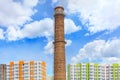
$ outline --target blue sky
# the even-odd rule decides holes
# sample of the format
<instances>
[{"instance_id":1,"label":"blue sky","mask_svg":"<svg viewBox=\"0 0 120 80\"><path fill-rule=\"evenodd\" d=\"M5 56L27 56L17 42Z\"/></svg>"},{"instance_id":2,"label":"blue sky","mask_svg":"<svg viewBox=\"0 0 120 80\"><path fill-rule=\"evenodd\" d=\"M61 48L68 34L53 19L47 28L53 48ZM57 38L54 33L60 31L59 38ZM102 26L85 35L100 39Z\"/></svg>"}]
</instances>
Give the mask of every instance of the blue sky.
<instances>
[{"instance_id":1,"label":"blue sky","mask_svg":"<svg viewBox=\"0 0 120 80\"><path fill-rule=\"evenodd\" d=\"M53 32L54 26L54 18L53 16L54 12L54 8L59 5L64 7L65 9L65 14L66 14L64 22L65 22L65 40L67 41L66 48L66 59L67 63L65 64L74 63L87 62L108 63L113 63L120 62L120 11L119 6L120 8L120 1L118 0L115 1L113 0L63 0L1 0L0 3L0 63L8 63L11 61L27 60L26 61L32 60L36 60L45 61L47 64L47 75L53 75L53 44L52 44L54 37L54 30Z\"/></svg>"}]
</instances>

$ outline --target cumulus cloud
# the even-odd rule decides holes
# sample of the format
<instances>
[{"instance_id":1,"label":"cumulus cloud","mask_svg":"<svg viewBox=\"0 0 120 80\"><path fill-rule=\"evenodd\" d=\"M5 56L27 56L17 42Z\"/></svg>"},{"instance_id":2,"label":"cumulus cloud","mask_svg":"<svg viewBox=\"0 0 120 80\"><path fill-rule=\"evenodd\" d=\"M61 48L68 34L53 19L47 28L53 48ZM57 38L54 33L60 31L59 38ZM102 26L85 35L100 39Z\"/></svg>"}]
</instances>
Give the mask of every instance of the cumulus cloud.
<instances>
[{"instance_id":1,"label":"cumulus cloud","mask_svg":"<svg viewBox=\"0 0 120 80\"><path fill-rule=\"evenodd\" d=\"M36 21L26 25L25 26L21 31L24 35L24 37L25 37L31 38L44 36L47 37L51 36L49 37L53 36L54 32L54 23L53 19L49 18L45 18L39 21ZM70 34L75 32L79 30L80 30L81 27L80 26L76 26L73 20L69 19L65 19L64 23L65 21L65 34Z\"/></svg>"},{"instance_id":2,"label":"cumulus cloud","mask_svg":"<svg viewBox=\"0 0 120 80\"><path fill-rule=\"evenodd\" d=\"M54 47L52 39L50 42L49 40L47 44L44 48L44 53L47 54L53 54ZM66 47L71 45L72 41L73 40L64 40L67 42Z\"/></svg>"},{"instance_id":3,"label":"cumulus cloud","mask_svg":"<svg viewBox=\"0 0 120 80\"><path fill-rule=\"evenodd\" d=\"M113 39L111 40L106 41L104 40L95 40L92 42L87 43L84 47L80 49L78 54L75 56L71 58L73 59L71 59L73 63L81 62L85 60L89 60L87 61L92 62L99 60L100 60L105 63L117 61L117 62L120 61L120 48L119 50L120 46L120 39Z\"/></svg>"},{"instance_id":4,"label":"cumulus cloud","mask_svg":"<svg viewBox=\"0 0 120 80\"><path fill-rule=\"evenodd\" d=\"M4 39L4 33L2 29L0 29L0 39Z\"/></svg>"},{"instance_id":5,"label":"cumulus cloud","mask_svg":"<svg viewBox=\"0 0 120 80\"><path fill-rule=\"evenodd\" d=\"M12 26L20 26L27 22L27 21L31 21L32 20L31 17L37 10L33 8L38 4L39 0L33 0L35 1L31 0L24 0L20 1L6 0L1 0L0 3L0 18L1 16L0 21L0 25L3 26L7 27Z\"/></svg>"},{"instance_id":6,"label":"cumulus cloud","mask_svg":"<svg viewBox=\"0 0 120 80\"><path fill-rule=\"evenodd\" d=\"M54 27L53 23L53 19L49 18L45 18L41 20L37 21L33 21L33 19L31 18L37 11L38 10L34 8L36 7L38 3L44 3L47 1L45 0L3 0L1 1L0 2L0 27L1 29L0 28L1 37L0 39L6 39L11 41L14 40L14 41L17 40L25 38L32 38L45 36L46 37L53 36L53 31L54 33L53 29ZM74 21L73 21L70 19L65 19L65 33L68 34L72 33L79 30L80 28L80 27L75 25ZM2 30L1 26L2 27L6 28L4 29L6 30ZM55 0L54 2L56 2ZM4 32L4 36L3 34Z\"/></svg>"},{"instance_id":7,"label":"cumulus cloud","mask_svg":"<svg viewBox=\"0 0 120 80\"><path fill-rule=\"evenodd\" d=\"M69 34L77 31L81 29L81 27L80 26L76 26L73 20L71 19L65 19L65 34Z\"/></svg>"},{"instance_id":8,"label":"cumulus cloud","mask_svg":"<svg viewBox=\"0 0 120 80\"><path fill-rule=\"evenodd\" d=\"M33 21L32 16L38 11L34 8L38 5L37 4L41 2L41 3L45 3L46 0L2 0L4 1L0 1L0 39L6 39L4 40L14 41L26 38L31 38L42 37L46 37L48 41L45 47L44 48L44 53L48 54L52 54L53 52L53 46L52 42L53 42L52 38L54 35L54 23L53 19L49 18L45 18L38 21ZM65 21L65 34L70 34L77 31L81 29L80 26L77 26L72 19L65 18L64 23ZM72 42L71 40L67 40L68 44L67 42L66 46L70 46ZM5 29L4 31L1 27L4 27ZM7 6L4 5L6 4ZM56 2L55 0L54 2Z\"/></svg>"},{"instance_id":9,"label":"cumulus cloud","mask_svg":"<svg viewBox=\"0 0 120 80\"><path fill-rule=\"evenodd\" d=\"M70 46L72 44L72 40L66 40L67 43L66 46Z\"/></svg>"},{"instance_id":10,"label":"cumulus cloud","mask_svg":"<svg viewBox=\"0 0 120 80\"><path fill-rule=\"evenodd\" d=\"M73 21L70 19L65 19L64 23L65 21L65 34L70 34L79 30L80 30L80 26L76 26L74 22L75 21ZM48 40L48 42L46 46L44 48L44 53L49 54L53 54L53 42L52 44L53 41L52 40ZM52 26L49 26L51 27L46 30L47 31L52 30L50 31L51 33L55 32L53 30L54 25L53 27L53 23ZM67 43L66 46L70 46L72 42L71 40L66 40ZM51 24L45 24L48 23L44 21L45 25L49 25L47 27ZM52 33L50 37L48 37L48 39L52 36L54 35ZM42 31L44 32L43 29ZM52 22L52 20L50 21ZM49 20L48 22L50 22ZM38 32L38 31L37 30L37 32ZM40 33L41 33L41 32L40 31ZM49 32L48 32L48 33L49 33Z\"/></svg>"},{"instance_id":11,"label":"cumulus cloud","mask_svg":"<svg viewBox=\"0 0 120 80\"><path fill-rule=\"evenodd\" d=\"M87 24L86 25L88 29L91 33L94 33L105 30L112 31L118 28L119 26L120 28L120 22L119 24L120 18L120 8L119 10L120 4L120 0L115 0L117 1L111 0L89 0L91 1L87 0L66 0L68 4L67 6L68 12L72 14L77 14L75 13L79 14L79 17L83 24Z\"/></svg>"},{"instance_id":12,"label":"cumulus cloud","mask_svg":"<svg viewBox=\"0 0 120 80\"><path fill-rule=\"evenodd\" d=\"M33 22L24 26L24 27L21 31L22 34L23 32L23 37L33 38L38 37L39 37L43 36L48 37L53 35L53 20L49 18L45 18L42 20Z\"/></svg>"},{"instance_id":13,"label":"cumulus cloud","mask_svg":"<svg viewBox=\"0 0 120 80\"><path fill-rule=\"evenodd\" d=\"M11 41L14 40L14 41L17 40L25 38L30 38L43 37L50 38L48 37L53 37L54 31L54 24L53 26L54 22L53 19L49 18L44 18L44 19L37 21L35 21L25 25L24 26L21 30L20 27L14 27L16 26L12 27L13 26L8 27L6 33L5 31L6 35L7 40ZM70 19L65 19L65 34L70 34L79 30L80 30L80 26L76 26L74 22Z\"/></svg>"},{"instance_id":14,"label":"cumulus cloud","mask_svg":"<svg viewBox=\"0 0 120 80\"><path fill-rule=\"evenodd\" d=\"M35 21L29 24L23 25L25 26L21 29L18 27L8 27L7 31L6 32L6 37L9 41L13 41L25 38L30 38L41 37L45 36L46 38L50 36L53 36L53 20L49 18L45 18L45 19L39 21Z\"/></svg>"},{"instance_id":15,"label":"cumulus cloud","mask_svg":"<svg viewBox=\"0 0 120 80\"><path fill-rule=\"evenodd\" d=\"M21 38L22 36L22 34L19 27L8 27L7 31L6 32L6 39L10 41L15 41Z\"/></svg>"},{"instance_id":16,"label":"cumulus cloud","mask_svg":"<svg viewBox=\"0 0 120 80\"><path fill-rule=\"evenodd\" d=\"M2 39L6 39L11 41L12 40L16 40L21 39L22 35L21 30L20 28L26 23L32 20L31 16L35 14L37 11L37 10L33 8L39 3L39 0L33 0L35 1L31 0L1 0L0 3L0 27L4 27L5 28L4 32L2 29L2 31L4 34L4 36L2 36Z\"/></svg>"},{"instance_id":17,"label":"cumulus cloud","mask_svg":"<svg viewBox=\"0 0 120 80\"><path fill-rule=\"evenodd\" d=\"M52 54L53 52L53 43L52 45L53 40L49 38L53 37L54 31L54 27L53 23L54 25L53 19L49 18L45 18L39 21L35 21L29 24L26 24L23 29L19 30L21 29L15 28L9 28L7 32L8 33L7 37L8 35L8 40L15 40L25 38L30 38L41 37L45 36L48 40L48 42L44 48L44 53L48 54ZM72 20L70 19L65 19L65 34L70 34L79 30L80 30L80 26L76 26ZM66 40L67 42L66 46L70 46L72 42L71 40Z\"/></svg>"},{"instance_id":18,"label":"cumulus cloud","mask_svg":"<svg viewBox=\"0 0 120 80\"><path fill-rule=\"evenodd\" d=\"M53 54L53 47L54 49L53 41L49 41L45 47L44 48L44 53L47 54Z\"/></svg>"}]
</instances>

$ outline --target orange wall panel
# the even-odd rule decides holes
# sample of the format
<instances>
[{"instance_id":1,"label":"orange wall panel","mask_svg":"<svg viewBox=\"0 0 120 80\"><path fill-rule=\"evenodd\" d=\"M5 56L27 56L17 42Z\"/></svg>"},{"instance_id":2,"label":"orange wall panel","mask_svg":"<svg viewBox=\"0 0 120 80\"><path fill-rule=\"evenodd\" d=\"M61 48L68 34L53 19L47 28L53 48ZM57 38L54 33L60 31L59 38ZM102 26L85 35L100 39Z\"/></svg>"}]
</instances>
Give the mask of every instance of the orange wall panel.
<instances>
[{"instance_id":1,"label":"orange wall panel","mask_svg":"<svg viewBox=\"0 0 120 80\"><path fill-rule=\"evenodd\" d=\"M13 72L12 67L13 69L14 62L10 62L10 80L12 80L13 76Z\"/></svg>"},{"instance_id":2,"label":"orange wall panel","mask_svg":"<svg viewBox=\"0 0 120 80\"><path fill-rule=\"evenodd\" d=\"M40 63L42 64L42 80L46 80L46 68L45 70L46 66L46 63L44 62Z\"/></svg>"},{"instance_id":3,"label":"orange wall panel","mask_svg":"<svg viewBox=\"0 0 120 80\"><path fill-rule=\"evenodd\" d=\"M24 62L25 61L19 61L19 80L24 80L22 74L23 76L23 71L22 70L24 69L22 69Z\"/></svg>"}]
</instances>

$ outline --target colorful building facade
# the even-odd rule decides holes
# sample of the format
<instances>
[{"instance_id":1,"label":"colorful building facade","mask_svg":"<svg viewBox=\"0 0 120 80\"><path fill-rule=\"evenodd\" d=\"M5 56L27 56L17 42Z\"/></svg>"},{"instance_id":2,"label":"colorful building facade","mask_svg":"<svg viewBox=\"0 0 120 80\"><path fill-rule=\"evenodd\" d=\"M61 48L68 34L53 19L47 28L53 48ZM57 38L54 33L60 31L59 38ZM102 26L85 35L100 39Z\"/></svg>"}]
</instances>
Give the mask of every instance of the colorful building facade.
<instances>
[{"instance_id":1,"label":"colorful building facade","mask_svg":"<svg viewBox=\"0 0 120 80\"><path fill-rule=\"evenodd\" d=\"M83 63L79 64L69 64L68 67L68 72L67 77L68 75L68 80L120 80L120 64L115 64L117 63L111 64L102 64L88 63Z\"/></svg>"},{"instance_id":2,"label":"colorful building facade","mask_svg":"<svg viewBox=\"0 0 120 80\"><path fill-rule=\"evenodd\" d=\"M6 71L6 80L46 80L46 63L45 62L37 61L21 61L17 62L9 62L11 63L7 64Z\"/></svg>"}]
</instances>

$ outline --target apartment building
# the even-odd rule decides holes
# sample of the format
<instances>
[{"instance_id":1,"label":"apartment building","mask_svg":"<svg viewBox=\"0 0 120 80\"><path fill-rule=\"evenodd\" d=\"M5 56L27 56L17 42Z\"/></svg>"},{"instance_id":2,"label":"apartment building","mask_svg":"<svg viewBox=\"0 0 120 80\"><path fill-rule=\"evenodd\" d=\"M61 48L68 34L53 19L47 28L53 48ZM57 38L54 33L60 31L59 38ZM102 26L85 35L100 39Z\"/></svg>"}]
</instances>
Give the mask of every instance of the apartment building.
<instances>
[{"instance_id":1,"label":"apartment building","mask_svg":"<svg viewBox=\"0 0 120 80\"><path fill-rule=\"evenodd\" d=\"M6 80L6 65L4 64L0 64L0 80Z\"/></svg>"},{"instance_id":2,"label":"apartment building","mask_svg":"<svg viewBox=\"0 0 120 80\"><path fill-rule=\"evenodd\" d=\"M11 63L7 64L6 69L6 80L46 80L46 63L42 61L19 61L17 62L9 62Z\"/></svg>"},{"instance_id":3,"label":"apartment building","mask_svg":"<svg viewBox=\"0 0 120 80\"><path fill-rule=\"evenodd\" d=\"M68 80L120 80L120 64L115 64L117 63L113 64L103 64L89 63L82 63L80 64L69 64L68 67Z\"/></svg>"}]
</instances>

